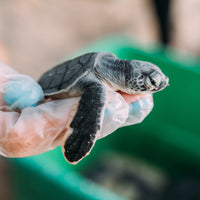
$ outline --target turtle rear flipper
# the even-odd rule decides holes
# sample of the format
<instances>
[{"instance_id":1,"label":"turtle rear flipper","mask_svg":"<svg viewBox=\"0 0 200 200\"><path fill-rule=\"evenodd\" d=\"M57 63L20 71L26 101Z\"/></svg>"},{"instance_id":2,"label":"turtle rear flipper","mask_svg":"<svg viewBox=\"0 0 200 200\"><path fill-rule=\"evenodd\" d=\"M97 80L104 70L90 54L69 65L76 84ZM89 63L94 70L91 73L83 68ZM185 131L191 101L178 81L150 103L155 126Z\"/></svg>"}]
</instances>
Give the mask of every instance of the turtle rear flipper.
<instances>
[{"instance_id":1,"label":"turtle rear flipper","mask_svg":"<svg viewBox=\"0 0 200 200\"><path fill-rule=\"evenodd\" d=\"M78 109L73 120L70 125L73 130L69 137L64 142L63 149L63 153L67 161L71 163L75 164L88 154L93 146L97 138L97 134L100 130L101 126L101 121L105 103L105 90L103 86L96 82L88 81L80 84L84 92L79 103Z\"/></svg>"}]
</instances>

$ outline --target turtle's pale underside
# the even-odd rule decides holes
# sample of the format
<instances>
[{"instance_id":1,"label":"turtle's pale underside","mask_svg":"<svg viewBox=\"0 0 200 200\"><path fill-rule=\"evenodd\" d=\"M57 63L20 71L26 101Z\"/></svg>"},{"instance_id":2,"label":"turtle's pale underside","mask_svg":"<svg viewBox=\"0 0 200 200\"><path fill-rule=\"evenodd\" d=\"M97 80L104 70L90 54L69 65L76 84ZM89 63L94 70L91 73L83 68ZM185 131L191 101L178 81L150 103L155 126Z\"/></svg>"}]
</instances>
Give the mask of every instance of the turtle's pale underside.
<instances>
[{"instance_id":1,"label":"turtle's pale underside","mask_svg":"<svg viewBox=\"0 0 200 200\"><path fill-rule=\"evenodd\" d=\"M85 156L89 153L94 144L101 129L103 116L106 100L106 90L110 88L115 91L121 91L129 94L146 93L152 93L164 89L168 84L168 79L157 66L151 63L137 60L125 60L117 58L114 54L106 52L95 52L93 53L89 53L63 63L44 73L40 79L39 82L45 94L45 98L57 99L68 98L70 97L81 96L81 97L77 111L70 125L71 133L65 140L63 146L63 153L67 161L74 164L81 160Z\"/></svg>"}]
</instances>

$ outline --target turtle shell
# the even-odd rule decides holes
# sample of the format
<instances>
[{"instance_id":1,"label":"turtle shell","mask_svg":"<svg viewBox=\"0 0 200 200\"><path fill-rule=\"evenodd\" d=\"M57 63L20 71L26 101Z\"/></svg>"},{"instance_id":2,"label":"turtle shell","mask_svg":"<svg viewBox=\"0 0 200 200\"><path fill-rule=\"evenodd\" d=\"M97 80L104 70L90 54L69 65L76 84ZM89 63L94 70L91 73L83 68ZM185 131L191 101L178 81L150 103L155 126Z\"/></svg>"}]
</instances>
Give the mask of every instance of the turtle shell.
<instances>
[{"instance_id":1,"label":"turtle shell","mask_svg":"<svg viewBox=\"0 0 200 200\"><path fill-rule=\"evenodd\" d=\"M90 71L92 71L94 65L95 59L94 59L97 53L88 53L71 60L69 60L65 62L60 64L43 74L41 78L39 79L39 83L41 86L44 92L44 94L49 96L52 95L58 94L64 92L65 90L73 85L79 80L86 74Z\"/></svg>"}]
</instances>

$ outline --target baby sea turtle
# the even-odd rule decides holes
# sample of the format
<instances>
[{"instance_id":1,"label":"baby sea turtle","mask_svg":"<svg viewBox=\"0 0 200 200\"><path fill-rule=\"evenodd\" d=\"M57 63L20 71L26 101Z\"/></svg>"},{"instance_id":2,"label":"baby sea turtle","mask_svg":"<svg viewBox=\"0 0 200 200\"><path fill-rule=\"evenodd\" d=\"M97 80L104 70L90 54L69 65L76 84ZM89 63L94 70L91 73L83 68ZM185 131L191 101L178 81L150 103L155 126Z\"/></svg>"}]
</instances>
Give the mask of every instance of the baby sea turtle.
<instances>
[{"instance_id":1,"label":"baby sea turtle","mask_svg":"<svg viewBox=\"0 0 200 200\"><path fill-rule=\"evenodd\" d=\"M101 129L106 100L106 90L109 88L115 91L121 91L129 94L142 93L152 93L164 89L168 84L168 79L158 67L151 63L137 60L126 60L117 58L114 54L107 52L94 52L92 53L88 53L81 56L58 65L52 69L43 74L39 81L45 95L45 98L60 99L78 96L82 96L81 97L77 111L70 125L71 130L71 134L66 138L62 147L63 153L68 162L75 164L88 154L93 146Z\"/></svg>"}]
</instances>

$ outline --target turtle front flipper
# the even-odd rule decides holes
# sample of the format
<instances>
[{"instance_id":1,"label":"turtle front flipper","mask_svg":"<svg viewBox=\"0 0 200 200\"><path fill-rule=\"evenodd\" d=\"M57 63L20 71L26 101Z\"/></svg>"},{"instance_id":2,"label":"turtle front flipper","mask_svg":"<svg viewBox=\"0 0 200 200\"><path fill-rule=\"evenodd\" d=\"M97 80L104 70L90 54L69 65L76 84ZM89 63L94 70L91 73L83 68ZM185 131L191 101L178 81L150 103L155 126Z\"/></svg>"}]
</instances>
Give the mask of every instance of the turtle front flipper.
<instances>
[{"instance_id":1,"label":"turtle front flipper","mask_svg":"<svg viewBox=\"0 0 200 200\"><path fill-rule=\"evenodd\" d=\"M96 82L87 82L80 83L81 91L83 88L84 92L79 103L78 109L73 120L70 125L72 129L72 133L64 142L63 148L63 153L67 161L74 164L78 162L89 153L95 142L97 137L97 133L100 131L104 108L105 102L105 91L104 87L100 84Z\"/></svg>"}]
</instances>

